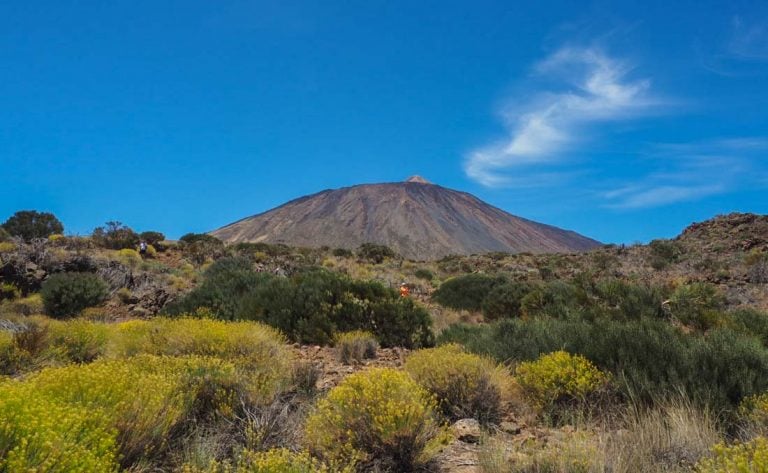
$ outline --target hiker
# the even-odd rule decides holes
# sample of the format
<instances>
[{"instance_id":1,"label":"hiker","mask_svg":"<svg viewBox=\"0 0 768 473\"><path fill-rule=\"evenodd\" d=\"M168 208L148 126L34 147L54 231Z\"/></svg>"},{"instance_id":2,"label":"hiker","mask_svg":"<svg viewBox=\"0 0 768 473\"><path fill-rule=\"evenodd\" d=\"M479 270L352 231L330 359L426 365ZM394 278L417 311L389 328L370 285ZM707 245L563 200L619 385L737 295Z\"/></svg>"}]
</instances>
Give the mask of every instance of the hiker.
<instances>
[{"instance_id":1,"label":"hiker","mask_svg":"<svg viewBox=\"0 0 768 473\"><path fill-rule=\"evenodd\" d=\"M408 297L410 294L410 290L408 286L404 281L400 286L400 296L403 297Z\"/></svg>"},{"instance_id":2,"label":"hiker","mask_svg":"<svg viewBox=\"0 0 768 473\"><path fill-rule=\"evenodd\" d=\"M148 246L146 242L142 240L139 245L139 254L142 256L146 255Z\"/></svg>"}]
</instances>

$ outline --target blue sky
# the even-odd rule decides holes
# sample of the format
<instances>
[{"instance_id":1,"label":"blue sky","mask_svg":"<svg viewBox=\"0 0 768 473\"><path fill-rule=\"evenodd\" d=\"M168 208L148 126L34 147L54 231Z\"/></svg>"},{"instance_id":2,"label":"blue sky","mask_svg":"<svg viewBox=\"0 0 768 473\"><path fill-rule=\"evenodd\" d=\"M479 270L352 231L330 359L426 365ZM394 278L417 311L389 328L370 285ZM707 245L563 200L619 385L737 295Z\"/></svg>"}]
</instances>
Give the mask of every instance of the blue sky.
<instances>
[{"instance_id":1,"label":"blue sky","mask_svg":"<svg viewBox=\"0 0 768 473\"><path fill-rule=\"evenodd\" d=\"M172 237L212 229L308 193L360 183L399 181L417 173L436 183L469 192L514 214L571 229L606 242L632 242L674 236L689 223L732 211L768 212L768 2L646 1L631 2L349 1L38 1L0 0L0 221L19 209L49 210L58 215L70 233L86 234L107 220L119 220L138 230L160 230Z\"/></svg>"}]
</instances>

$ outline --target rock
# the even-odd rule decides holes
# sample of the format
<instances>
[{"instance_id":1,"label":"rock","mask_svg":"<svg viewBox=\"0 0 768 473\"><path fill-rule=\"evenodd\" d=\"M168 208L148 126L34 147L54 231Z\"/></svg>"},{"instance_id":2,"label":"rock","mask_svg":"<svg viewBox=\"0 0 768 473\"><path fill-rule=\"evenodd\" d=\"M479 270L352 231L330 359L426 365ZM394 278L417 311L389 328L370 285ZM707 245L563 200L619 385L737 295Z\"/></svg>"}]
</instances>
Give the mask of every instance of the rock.
<instances>
[{"instance_id":1,"label":"rock","mask_svg":"<svg viewBox=\"0 0 768 473\"><path fill-rule=\"evenodd\" d=\"M468 418L466 419L461 419L452 425L451 429L456 438L465 443L478 443L481 436L481 428L479 422L474 419Z\"/></svg>"},{"instance_id":2,"label":"rock","mask_svg":"<svg viewBox=\"0 0 768 473\"><path fill-rule=\"evenodd\" d=\"M513 435L517 435L521 433L521 428L518 424L511 422L505 421L500 423L499 428L500 431Z\"/></svg>"}]
</instances>

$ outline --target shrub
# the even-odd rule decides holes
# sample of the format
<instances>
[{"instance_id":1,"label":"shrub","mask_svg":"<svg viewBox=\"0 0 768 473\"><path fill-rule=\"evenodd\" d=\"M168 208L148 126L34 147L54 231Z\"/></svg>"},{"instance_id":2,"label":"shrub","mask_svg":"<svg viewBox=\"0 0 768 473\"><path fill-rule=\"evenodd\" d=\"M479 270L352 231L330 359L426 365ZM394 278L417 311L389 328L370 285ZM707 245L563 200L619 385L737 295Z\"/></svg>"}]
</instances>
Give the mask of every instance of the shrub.
<instances>
[{"instance_id":1,"label":"shrub","mask_svg":"<svg viewBox=\"0 0 768 473\"><path fill-rule=\"evenodd\" d=\"M11 235L2 227L4 226L0 225L0 243L6 242L11 239Z\"/></svg>"},{"instance_id":2,"label":"shrub","mask_svg":"<svg viewBox=\"0 0 768 473\"><path fill-rule=\"evenodd\" d=\"M51 348L60 352L63 357L77 363L86 363L91 362L105 354L110 334L110 328L102 323L78 320L53 323L48 323L49 335L49 343Z\"/></svg>"},{"instance_id":3,"label":"shrub","mask_svg":"<svg viewBox=\"0 0 768 473\"><path fill-rule=\"evenodd\" d=\"M385 245L370 243L363 243L357 250L357 256L361 259L372 263L379 264L383 262L387 258L392 258L396 256L395 252L392 249Z\"/></svg>"},{"instance_id":4,"label":"shrub","mask_svg":"<svg viewBox=\"0 0 768 473\"><path fill-rule=\"evenodd\" d=\"M111 473L117 470L117 448L115 434L102 413L93 411L86 406L72 406L41 395L32 385L15 382L7 382L0 385L0 471L14 472L29 471L63 472L78 471L100 473Z\"/></svg>"},{"instance_id":5,"label":"shrub","mask_svg":"<svg viewBox=\"0 0 768 473\"><path fill-rule=\"evenodd\" d=\"M351 250L343 248L335 248L332 252L333 257L334 256L339 257L349 258L353 256L353 252Z\"/></svg>"},{"instance_id":6,"label":"shrub","mask_svg":"<svg viewBox=\"0 0 768 473\"><path fill-rule=\"evenodd\" d=\"M0 301L7 300L13 300L19 298L21 295L20 291L13 284L7 283L0 283Z\"/></svg>"},{"instance_id":7,"label":"shrub","mask_svg":"<svg viewBox=\"0 0 768 473\"><path fill-rule=\"evenodd\" d=\"M160 232L154 231L146 231L139 234L139 238L144 241L149 245L153 246L160 242L164 241L166 238L164 234Z\"/></svg>"},{"instance_id":8,"label":"shrub","mask_svg":"<svg viewBox=\"0 0 768 473\"><path fill-rule=\"evenodd\" d=\"M61 234L64 230L62 223L51 213L28 210L15 212L6 222L2 224L2 228L9 234L13 236L17 236L27 241L37 238L46 238L53 234Z\"/></svg>"},{"instance_id":9,"label":"shrub","mask_svg":"<svg viewBox=\"0 0 768 473\"><path fill-rule=\"evenodd\" d=\"M6 302L5 304L13 314L26 316L38 314L42 314L45 308L40 294L33 294L27 297Z\"/></svg>"},{"instance_id":10,"label":"shrub","mask_svg":"<svg viewBox=\"0 0 768 473\"><path fill-rule=\"evenodd\" d=\"M0 241L0 256L1 254L14 252L17 248L17 246L14 242L10 241Z\"/></svg>"},{"instance_id":11,"label":"shrub","mask_svg":"<svg viewBox=\"0 0 768 473\"><path fill-rule=\"evenodd\" d=\"M557 351L541 357L537 360L532 362L523 362L516 368L516 378L518 383L535 407L545 408L559 401L565 401L574 400L583 402L589 396L604 387L608 381L608 376L602 372L583 356L570 354L564 351Z\"/></svg>"},{"instance_id":12,"label":"shrub","mask_svg":"<svg viewBox=\"0 0 768 473\"><path fill-rule=\"evenodd\" d=\"M615 382L626 396L650 402L664 394L678 394L682 392L699 402L706 402L718 407L732 407L745 396L761 393L768 388L768 352L755 338L724 329L715 330L705 336L688 335L664 321L648 319L623 322L600 320L592 322L581 320L532 319L527 320L512 319L499 322L491 326L470 328L461 326L446 330L441 336L441 342L453 341L464 344L474 352L489 354L501 361L515 360L520 361L533 360L541 355L562 349L571 353L583 355L601 369L613 373Z\"/></svg>"},{"instance_id":13,"label":"shrub","mask_svg":"<svg viewBox=\"0 0 768 473\"><path fill-rule=\"evenodd\" d=\"M210 235L204 234L200 234L188 233L180 238L182 252L191 260L197 264L202 264L209 259L218 257L224 254L224 243L220 240Z\"/></svg>"},{"instance_id":14,"label":"shrub","mask_svg":"<svg viewBox=\"0 0 768 473\"><path fill-rule=\"evenodd\" d=\"M560 439L540 440L534 438L522 443L513 456L508 455L508 447L497 441L492 440L484 444L479 453L479 460L482 472L486 473L594 473L614 470L605 469L605 462L604 453L601 448L600 439L594 434L584 431L575 431ZM633 471L646 471L644 470L628 470Z\"/></svg>"},{"instance_id":15,"label":"shrub","mask_svg":"<svg viewBox=\"0 0 768 473\"><path fill-rule=\"evenodd\" d=\"M715 445L712 450L712 458L707 458L700 461L696 466L696 472L701 473L760 473L768 471L768 439L764 437L759 437L745 443L739 443L729 446L723 443Z\"/></svg>"},{"instance_id":16,"label":"shrub","mask_svg":"<svg viewBox=\"0 0 768 473\"><path fill-rule=\"evenodd\" d=\"M164 313L171 315L177 315L191 313L201 307L206 307L215 313L217 318L228 320L235 320L240 304L244 296L264 281L271 279L269 275L256 273L252 268L251 262L244 258L222 258L207 268L203 274L203 283L188 293L181 299L171 304L164 309Z\"/></svg>"},{"instance_id":17,"label":"shrub","mask_svg":"<svg viewBox=\"0 0 768 473\"><path fill-rule=\"evenodd\" d=\"M247 449L240 453L238 461L234 468L224 465L215 464L205 471L209 473L352 473L356 470L351 466L343 466L335 464L328 465L317 459L313 458L306 452L293 452L284 448L279 448L261 452L255 452ZM184 473L193 473L195 470L184 470Z\"/></svg>"},{"instance_id":18,"label":"shrub","mask_svg":"<svg viewBox=\"0 0 768 473\"><path fill-rule=\"evenodd\" d=\"M481 274L470 274L452 278L445 281L440 286L432 295L433 300L444 306L459 309L473 310L477 311L481 310L483 301L493 288L506 282L505 278L497 276L492 276Z\"/></svg>"},{"instance_id":19,"label":"shrub","mask_svg":"<svg viewBox=\"0 0 768 473\"><path fill-rule=\"evenodd\" d=\"M424 268L421 268L416 270L414 274L417 278L425 280L430 281L435 278L433 272L429 270Z\"/></svg>"},{"instance_id":20,"label":"shrub","mask_svg":"<svg viewBox=\"0 0 768 473\"><path fill-rule=\"evenodd\" d=\"M738 331L750 334L760 339L764 346L768 347L768 314L752 309L739 309L729 313L729 326Z\"/></svg>"},{"instance_id":21,"label":"shrub","mask_svg":"<svg viewBox=\"0 0 768 473\"><path fill-rule=\"evenodd\" d=\"M125 248L118 251L117 254L118 261L126 266L134 269L138 267L141 263L142 259L139 253L135 250L131 248Z\"/></svg>"},{"instance_id":22,"label":"shrub","mask_svg":"<svg viewBox=\"0 0 768 473\"><path fill-rule=\"evenodd\" d=\"M382 466L397 471L413 471L415 467L426 463L435 452L432 444L440 438L440 427L436 419L436 402L404 372L391 369L377 368L350 375L328 393L327 397L319 401L316 411L307 420L306 437L310 450L328 459L341 461L356 458L365 463L377 462Z\"/></svg>"},{"instance_id":23,"label":"shrub","mask_svg":"<svg viewBox=\"0 0 768 473\"><path fill-rule=\"evenodd\" d=\"M522 315L522 299L533 289L529 283L514 282L499 285L493 288L484 299L482 303L483 316L488 320L495 320L501 318L507 318L518 317Z\"/></svg>"},{"instance_id":24,"label":"shrub","mask_svg":"<svg viewBox=\"0 0 768 473\"><path fill-rule=\"evenodd\" d=\"M346 364L353 362L360 362L366 359L375 358L378 347L378 342L372 333L359 330L354 331L339 333L335 338L335 345L339 359Z\"/></svg>"},{"instance_id":25,"label":"shrub","mask_svg":"<svg viewBox=\"0 0 768 473\"><path fill-rule=\"evenodd\" d=\"M98 245L105 248L116 250L131 248L135 248L138 244L140 239L138 234L128 227L120 222L116 221L109 221L102 227L98 227L93 231L92 236L93 241Z\"/></svg>"},{"instance_id":26,"label":"shrub","mask_svg":"<svg viewBox=\"0 0 768 473\"><path fill-rule=\"evenodd\" d=\"M661 239L650 241L649 246L651 257L650 264L654 269L661 270L670 264L678 261L682 253L682 249L678 243L674 241Z\"/></svg>"},{"instance_id":27,"label":"shrub","mask_svg":"<svg viewBox=\"0 0 768 473\"><path fill-rule=\"evenodd\" d=\"M324 270L315 270L297 274L290 278L265 277L240 301L237 311L237 318L259 320L278 328L291 339L298 342L328 344L339 331L363 330L372 332L383 346L403 346L409 348L426 346L433 342L429 313L409 298L402 298L394 291L375 282L355 281L341 275Z\"/></svg>"},{"instance_id":28,"label":"shrub","mask_svg":"<svg viewBox=\"0 0 768 473\"><path fill-rule=\"evenodd\" d=\"M720 312L725 306L725 299L715 286L705 283L693 283L677 287L670 299L670 308L673 316L685 324L702 330L706 330L719 324L721 320Z\"/></svg>"},{"instance_id":29,"label":"shrub","mask_svg":"<svg viewBox=\"0 0 768 473\"><path fill-rule=\"evenodd\" d=\"M489 359L465 352L459 345L450 344L435 348L416 351L408 357L404 369L423 387L436 396L440 409L449 420L454 421L469 417L476 419L483 424L496 423L501 419L501 404L512 382L505 368L498 365Z\"/></svg>"},{"instance_id":30,"label":"shrub","mask_svg":"<svg viewBox=\"0 0 768 473\"><path fill-rule=\"evenodd\" d=\"M235 398L231 392L237 384L235 367L230 363L198 357L180 358L141 356L125 360L99 361L91 364L45 369L16 385L37 398L50 400L54 405L63 405L62 418L66 418L66 412L85 410L91 418L100 420L96 427L102 432L114 432L121 465L127 467L143 459L155 457L166 449L170 435L196 416L204 414L201 408L205 406L226 412ZM22 445L34 439L34 430L30 436L20 438L18 445ZM40 447L44 452L58 446L45 444ZM44 419L34 418L27 421L33 426ZM109 436L102 434L104 443L110 444ZM53 418L49 412L42 412L44 418ZM8 418L2 418L0 424L8 424Z\"/></svg>"},{"instance_id":31,"label":"shrub","mask_svg":"<svg viewBox=\"0 0 768 473\"><path fill-rule=\"evenodd\" d=\"M159 317L148 321L135 320L116 324L114 339L111 345L110 356L127 357L142 354L180 356L198 355L236 360L240 368L245 371L251 380L253 394L262 401L270 399L274 394L288 386L293 359L285 343L285 338L273 328L255 322L227 322L208 319L197 319L186 317L175 319Z\"/></svg>"},{"instance_id":32,"label":"shrub","mask_svg":"<svg viewBox=\"0 0 768 473\"><path fill-rule=\"evenodd\" d=\"M54 318L61 318L75 315L83 309L97 305L104 301L108 295L106 283L98 276L90 273L59 273L51 276L44 281L40 293L46 313Z\"/></svg>"}]
</instances>

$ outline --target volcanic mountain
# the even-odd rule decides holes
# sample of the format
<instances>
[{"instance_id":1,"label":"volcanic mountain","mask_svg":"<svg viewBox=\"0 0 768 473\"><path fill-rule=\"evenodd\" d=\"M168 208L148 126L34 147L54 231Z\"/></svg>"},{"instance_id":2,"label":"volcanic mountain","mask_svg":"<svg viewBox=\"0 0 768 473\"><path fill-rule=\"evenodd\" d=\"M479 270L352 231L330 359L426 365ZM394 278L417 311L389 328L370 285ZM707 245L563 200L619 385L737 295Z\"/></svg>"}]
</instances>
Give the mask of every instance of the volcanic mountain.
<instances>
[{"instance_id":1,"label":"volcanic mountain","mask_svg":"<svg viewBox=\"0 0 768 473\"><path fill-rule=\"evenodd\" d=\"M296 199L276 208L215 230L211 234L226 242L256 242L283 243L291 246L344 248L353 249L364 243L370 242L388 245L404 257L419 260L435 259L451 254L468 254L490 252L572 252L586 250L599 246L599 242L576 233L515 216L490 205L467 193L449 189L433 184L418 176L413 176L404 182L361 185L325 191Z\"/></svg>"}]
</instances>

